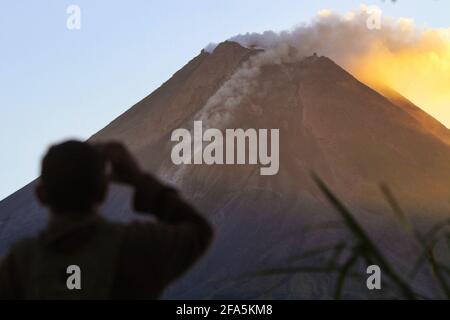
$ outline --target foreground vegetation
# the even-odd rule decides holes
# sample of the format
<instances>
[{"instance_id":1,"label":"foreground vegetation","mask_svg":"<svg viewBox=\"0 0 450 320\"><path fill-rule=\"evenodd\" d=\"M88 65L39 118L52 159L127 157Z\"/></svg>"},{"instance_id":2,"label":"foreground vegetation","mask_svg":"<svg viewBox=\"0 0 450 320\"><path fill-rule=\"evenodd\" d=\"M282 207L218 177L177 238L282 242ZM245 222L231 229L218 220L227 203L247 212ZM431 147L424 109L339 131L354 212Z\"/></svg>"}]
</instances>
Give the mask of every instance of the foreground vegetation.
<instances>
[{"instance_id":1,"label":"foreground vegetation","mask_svg":"<svg viewBox=\"0 0 450 320\"><path fill-rule=\"evenodd\" d=\"M431 227L427 232L421 233L411 222L402 210L389 188L385 185L379 185L383 195L390 206L404 229L413 236L420 249L419 253L409 272L399 272L388 260L347 208L332 192L324 182L316 175L312 174L313 179L327 200L333 206L351 235L350 239L343 241L331 246L318 247L308 251L299 256L291 257L289 261L294 266L266 269L243 275L246 278L281 275L294 275L300 273L315 273L335 275L334 299L341 299L345 284L350 281L366 281L368 275L355 267L359 262L367 266L372 265L378 265L383 275L383 290L391 293L383 297L406 299L450 299L450 264L438 260L435 255L436 246L440 244L446 246L450 252L450 218L440 222ZM431 296L416 292L413 286L416 276L423 268L428 268L432 275L431 279L439 290ZM303 261L313 257L322 258L320 265L297 265Z\"/></svg>"}]
</instances>

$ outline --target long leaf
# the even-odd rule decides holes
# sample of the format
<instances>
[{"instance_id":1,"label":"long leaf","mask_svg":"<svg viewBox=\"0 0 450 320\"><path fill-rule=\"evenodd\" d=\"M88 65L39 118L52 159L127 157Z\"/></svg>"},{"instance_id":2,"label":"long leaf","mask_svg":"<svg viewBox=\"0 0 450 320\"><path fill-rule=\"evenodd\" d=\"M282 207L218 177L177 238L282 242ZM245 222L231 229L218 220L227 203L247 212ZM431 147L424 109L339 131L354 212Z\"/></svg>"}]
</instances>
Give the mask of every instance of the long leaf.
<instances>
[{"instance_id":1,"label":"long leaf","mask_svg":"<svg viewBox=\"0 0 450 320\"><path fill-rule=\"evenodd\" d=\"M340 301L342 293L344 285L345 279L352 265L356 262L359 257L358 253L355 253L345 262L340 271L338 277L335 292L335 299Z\"/></svg>"},{"instance_id":2,"label":"long leaf","mask_svg":"<svg viewBox=\"0 0 450 320\"><path fill-rule=\"evenodd\" d=\"M312 177L322 192L331 204L335 207L342 217L355 237L369 250L371 255L376 259L380 266L393 282L397 284L398 287L407 299L416 299L416 296L410 287L393 269L381 253L366 234L364 230L352 216L348 210L329 189L321 179L314 173L311 173Z\"/></svg>"}]
</instances>

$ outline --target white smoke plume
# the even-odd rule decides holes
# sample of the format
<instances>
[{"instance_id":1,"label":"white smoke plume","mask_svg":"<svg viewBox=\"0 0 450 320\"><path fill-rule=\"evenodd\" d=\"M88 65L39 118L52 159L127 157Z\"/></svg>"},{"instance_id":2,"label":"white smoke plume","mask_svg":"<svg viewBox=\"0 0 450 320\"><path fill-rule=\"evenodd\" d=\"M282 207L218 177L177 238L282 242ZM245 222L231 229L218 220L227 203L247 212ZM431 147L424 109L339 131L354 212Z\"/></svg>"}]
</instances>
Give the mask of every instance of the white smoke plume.
<instances>
[{"instance_id":1,"label":"white smoke plume","mask_svg":"<svg viewBox=\"0 0 450 320\"><path fill-rule=\"evenodd\" d=\"M381 60L389 63L390 68L394 63L405 70L406 57L415 57L422 62L426 59L435 66L429 70L434 72L431 76L436 77L450 89L450 81L448 75L450 71L450 29L442 29L420 28L415 26L413 20L402 18L396 19L384 16L372 7L362 5L358 10L342 15L336 14L326 10L320 12L310 23L297 26L289 31L278 32L268 31L261 33L249 33L235 36L229 39L249 48L263 48L263 52L253 56L237 71L223 85L207 102L198 118L211 124L222 123L228 119L233 108L237 106L241 101L254 87L254 80L259 74L261 67L268 64L299 61L315 52L320 55L329 57L355 75L365 78L370 77L370 73L376 73L372 77L385 78L391 77L395 75L379 74L380 71L370 67L370 63L380 64ZM369 28L369 20L374 18L378 13L380 20L379 28ZM210 44L205 50L210 52L214 50L214 45ZM418 68L417 63L411 58L412 68ZM377 79L381 81L389 82L389 79ZM403 59L400 66L399 58Z\"/></svg>"}]
</instances>

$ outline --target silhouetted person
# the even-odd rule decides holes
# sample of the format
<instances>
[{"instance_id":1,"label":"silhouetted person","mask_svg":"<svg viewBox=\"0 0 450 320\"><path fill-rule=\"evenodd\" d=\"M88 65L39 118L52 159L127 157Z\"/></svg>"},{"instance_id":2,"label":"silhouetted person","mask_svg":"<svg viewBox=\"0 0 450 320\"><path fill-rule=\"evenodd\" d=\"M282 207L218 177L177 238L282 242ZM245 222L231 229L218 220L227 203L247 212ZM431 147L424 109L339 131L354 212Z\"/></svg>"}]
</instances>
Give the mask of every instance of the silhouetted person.
<instances>
[{"instance_id":1,"label":"silhouetted person","mask_svg":"<svg viewBox=\"0 0 450 320\"><path fill-rule=\"evenodd\" d=\"M109 143L96 145L75 141L69 141L50 148L43 160L40 180L36 188L38 200L50 210L49 225L36 237L23 240L14 245L0 267L0 299L110 299L158 298L166 286L184 272L201 256L211 241L212 231L209 224L189 205L180 198L175 190L163 185L150 175L142 172L129 152L120 143ZM109 181L124 183L134 188L133 206L137 212L153 214L158 220L123 224L109 222L99 215L98 209L106 197Z\"/></svg>"}]
</instances>

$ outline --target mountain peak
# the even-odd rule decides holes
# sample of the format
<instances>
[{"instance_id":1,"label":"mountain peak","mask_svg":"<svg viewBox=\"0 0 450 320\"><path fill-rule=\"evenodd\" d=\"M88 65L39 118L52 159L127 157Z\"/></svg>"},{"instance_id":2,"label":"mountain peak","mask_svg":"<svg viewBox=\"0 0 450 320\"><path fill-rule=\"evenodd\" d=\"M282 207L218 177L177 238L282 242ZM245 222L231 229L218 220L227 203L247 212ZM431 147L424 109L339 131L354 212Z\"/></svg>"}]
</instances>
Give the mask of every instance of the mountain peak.
<instances>
[{"instance_id":1,"label":"mountain peak","mask_svg":"<svg viewBox=\"0 0 450 320\"><path fill-rule=\"evenodd\" d=\"M220 53L245 51L250 52L259 52L264 51L263 49L254 47L246 47L235 41L229 40L227 40L220 43L214 47L214 49L209 51L209 52L214 53Z\"/></svg>"},{"instance_id":2,"label":"mountain peak","mask_svg":"<svg viewBox=\"0 0 450 320\"><path fill-rule=\"evenodd\" d=\"M206 264L185 280L186 286L173 287L170 297L176 298L188 293L189 298L211 298L211 292L220 292L224 298L236 297L235 292L268 292L245 283L211 285L211 279L231 277L262 265L269 265L295 253L298 243L290 247L292 234L335 216L310 177L310 171L316 172L350 208L355 208L355 216L370 227L370 233L382 248L387 248L397 257L404 253L391 245L398 242L393 230L392 219L382 213L390 211L380 193L378 183L382 181L391 187L404 210L428 218L450 213L447 189L450 190L450 147L442 142L449 134L446 128L437 126L431 131L431 121L396 94L391 100L405 108L397 107L387 99L359 81L329 58L310 52L304 57L293 47L281 50L282 57L275 52L252 47L247 48L234 41L226 41L217 45L213 51L204 50L156 90L95 135L93 141L117 140L125 143L138 158L141 165L168 183L174 184L191 202L213 221L217 230L217 243L206 258ZM194 122L200 118L219 131L236 128L266 130L279 130L279 172L272 176L261 176L251 163L238 165L204 164L175 165L171 158L174 144L171 135L178 128L192 129ZM31 184L0 203L0 256L16 240L39 231L45 224L47 217L35 201ZM113 188L104 208L107 216L121 220L133 217L128 209L129 195L122 189ZM323 233L323 242L330 243L341 241L336 235ZM295 287L297 279L287 280L287 286ZM310 298L309 291L303 297Z\"/></svg>"}]
</instances>

